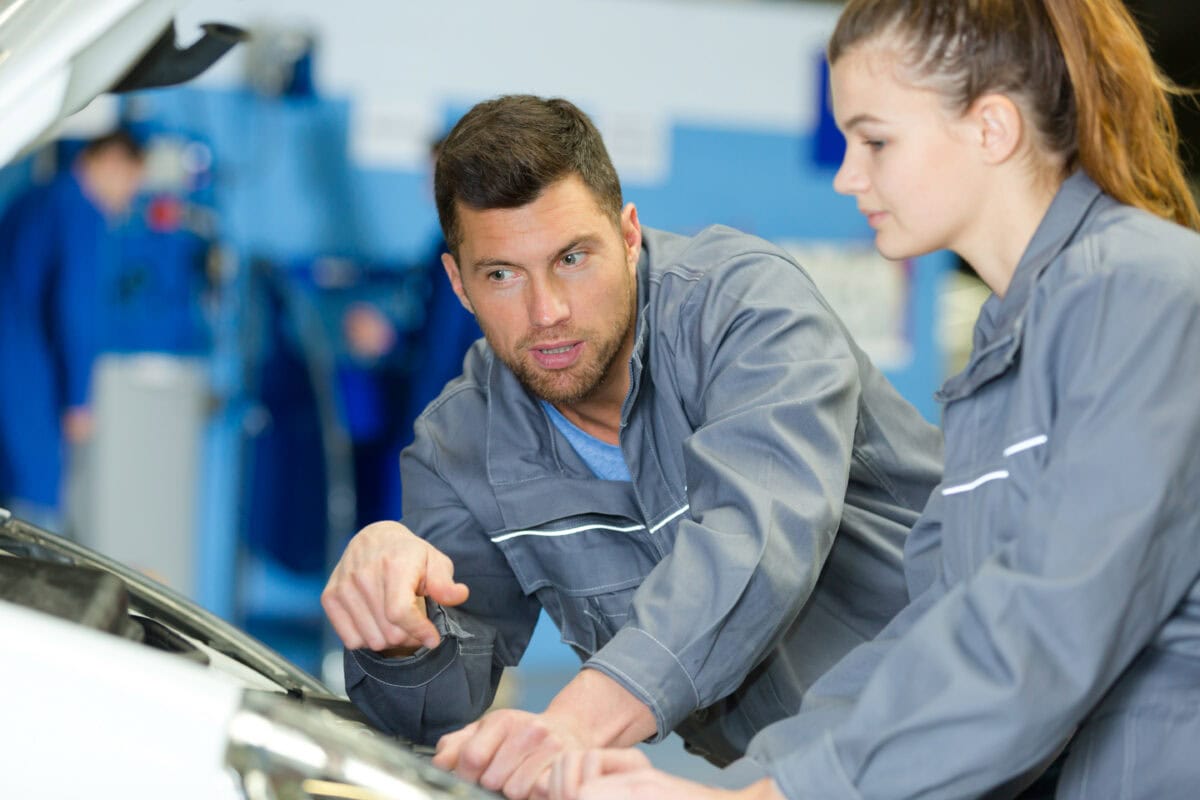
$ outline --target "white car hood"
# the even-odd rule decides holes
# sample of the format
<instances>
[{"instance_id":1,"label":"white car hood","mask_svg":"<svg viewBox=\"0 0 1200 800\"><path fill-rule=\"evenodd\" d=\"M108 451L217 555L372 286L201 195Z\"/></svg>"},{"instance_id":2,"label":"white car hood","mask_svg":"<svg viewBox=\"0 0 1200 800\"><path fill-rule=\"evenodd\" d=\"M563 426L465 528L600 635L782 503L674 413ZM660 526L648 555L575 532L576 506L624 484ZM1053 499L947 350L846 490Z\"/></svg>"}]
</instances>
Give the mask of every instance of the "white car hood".
<instances>
[{"instance_id":1,"label":"white car hood","mask_svg":"<svg viewBox=\"0 0 1200 800\"><path fill-rule=\"evenodd\" d=\"M10 742L2 781L5 796L72 799L90 797L170 797L176 800L233 800L239 796L226 766L227 730L241 704L243 687L228 678L178 658L8 603L0 603L0 630L4 631L5 645L0 660L0 678L4 685L3 725Z\"/></svg>"},{"instance_id":2,"label":"white car hood","mask_svg":"<svg viewBox=\"0 0 1200 800\"><path fill-rule=\"evenodd\" d=\"M109 89L134 66L167 28L182 0L0 0L0 165L8 162L52 133L60 120L83 107L95 96Z\"/></svg>"}]
</instances>

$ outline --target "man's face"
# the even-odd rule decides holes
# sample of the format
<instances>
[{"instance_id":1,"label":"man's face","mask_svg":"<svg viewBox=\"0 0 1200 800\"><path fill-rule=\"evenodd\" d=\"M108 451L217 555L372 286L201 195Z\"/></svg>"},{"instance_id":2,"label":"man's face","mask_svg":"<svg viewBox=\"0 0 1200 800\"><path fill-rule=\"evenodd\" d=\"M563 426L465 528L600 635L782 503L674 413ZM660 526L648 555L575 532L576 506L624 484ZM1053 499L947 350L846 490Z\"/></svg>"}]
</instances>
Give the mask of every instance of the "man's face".
<instances>
[{"instance_id":1,"label":"man's face","mask_svg":"<svg viewBox=\"0 0 1200 800\"><path fill-rule=\"evenodd\" d=\"M599 207L593 195L578 176L572 175L547 187L534 201L520 208L477 210L458 205L461 234L457 261L447 253L442 260L458 298L475 316L493 350L533 394L555 404L570 406L593 397L600 388L627 381L626 361L631 349L636 313L636 267L641 245L640 226L632 203L624 207L619 228Z\"/></svg>"},{"instance_id":2,"label":"man's face","mask_svg":"<svg viewBox=\"0 0 1200 800\"><path fill-rule=\"evenodd\" d=\"M143 161L130 155L116 147L107 147L85 158L84 167L84 177L85 189L107 215L119 216L127 212L138 192L145 177L145 170Z\"/></svg>"}]
</instances>

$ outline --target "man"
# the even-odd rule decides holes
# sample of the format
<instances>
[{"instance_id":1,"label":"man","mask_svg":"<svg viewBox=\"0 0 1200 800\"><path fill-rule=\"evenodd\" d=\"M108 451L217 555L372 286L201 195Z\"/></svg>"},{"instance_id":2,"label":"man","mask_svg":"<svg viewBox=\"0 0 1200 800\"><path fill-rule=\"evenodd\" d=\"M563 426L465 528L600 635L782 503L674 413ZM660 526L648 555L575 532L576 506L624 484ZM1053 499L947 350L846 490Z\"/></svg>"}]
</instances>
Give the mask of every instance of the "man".
<instances>
[{"instance_id":1,"label":"man","mask_svg":"<svg viewBox=\"0 0 1200 800\"><path fill-rule=\"evenodd\" d=\"M633 204L622 205L619 182L598 133L586 116L566 101L514 95L476 105L448 135L436 169L436 196L449 251L442 259L454 291L486 333L464 361L464 371L418 419L414 444L403 453L404 523L380 522L360 530L335 568L322 600L346 647L347 687L354 700L381 727L424 742L441 738L435 763L516 799L544 790L545 770L556 753L598 741L625 745L679 731L691 748L722 764L740 755L754 732L796 709L802 690L855 644L875 634L908 599L899 563L904 537L940 475L940 434L903 401L859 350L804 272L782 251L766 242L720 226L688 238L642 228ZM503 667L518 663L542 608L585 664L542 714L498 710L473 723L488 705Z\"/></svg>"},{"instance_id":2,"label":"man","mask_svg":"<svg viewBox=\"0 0 1200 800\"><path fill-rule=\"evenodd\" d=\"M89 438L93 423L87 400L93 362L100 344L100 302L98 285L106 265L113 256L109 224L127 211L143 179L142 145L127 132L119 130L87 143L71 167L46 185L36 186L17 198L0 220L0 387L0 502L30 521L58 529L65 445L79 444Z\"/></svg>"}]
</instances>

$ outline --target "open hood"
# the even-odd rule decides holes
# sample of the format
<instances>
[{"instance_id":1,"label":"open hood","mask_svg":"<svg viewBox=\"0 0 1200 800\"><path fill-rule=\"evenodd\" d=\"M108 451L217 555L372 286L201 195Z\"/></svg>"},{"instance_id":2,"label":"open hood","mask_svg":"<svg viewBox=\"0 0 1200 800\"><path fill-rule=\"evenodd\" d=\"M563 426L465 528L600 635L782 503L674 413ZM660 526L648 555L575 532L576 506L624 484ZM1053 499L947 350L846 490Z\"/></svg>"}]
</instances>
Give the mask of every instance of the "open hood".
<instances>
[{"instance_id":1,"label":"open hood","mask_svg":"<svg viewBox=\"0 0 1200 800\"><path fill-rule=\"evenodd\" d=\"M239 29L217 24L205 26L201 39L183 51L175 46L174 13L186 0L0 0L0 166L53 133L58 123L102 93L112 90L121 91L180 83L200 73L245 36Z\"/></svg>"},{"instance_id":2,"label":"open hood","mask_svg":"<svg viewBox=\"0 0 1200 800\"><path fill-rule=\"evenodd\" d=\"M5 796L155 798L168 796L181 800L327 800L334 797L406 800L487 800L499 797L431 766L428 750L375 733L354 706L260 643L159 583L98 553L15 518L0 507L0 624L7 642L0 649L0 691L6 740Z\"/></svg>"}]
</instances>

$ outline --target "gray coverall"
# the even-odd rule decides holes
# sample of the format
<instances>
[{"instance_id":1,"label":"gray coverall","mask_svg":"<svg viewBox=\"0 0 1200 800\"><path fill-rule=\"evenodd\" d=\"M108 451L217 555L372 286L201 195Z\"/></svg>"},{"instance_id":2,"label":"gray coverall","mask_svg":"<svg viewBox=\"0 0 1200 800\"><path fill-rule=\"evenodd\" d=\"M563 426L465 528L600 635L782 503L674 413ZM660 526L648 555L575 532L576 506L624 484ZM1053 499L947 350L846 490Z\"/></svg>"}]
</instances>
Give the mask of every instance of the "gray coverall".
<instances>
[{"instance_id":1,"label":"gray coverall","mask_svg":"<svg viewBox=\"0 0 1200 800\"><path fill-rule=\"evenodd\" d=\"M620 445L633 482L597 480L509 369L480 340L465 360L464 373L418 418L415 443L403 453L404 523L452 559L457 579L471 587L463 607L430 609L446 639L434 650L391 661L365 650L346 655L347 691L377 725L419 741L430 741L477 718L488 706L503 667L518 663L543 608L588 668L602 670L653 710L660 738L677 727L692 746L720 764L740 755L756 730L797 710L801 691L849 650L879 631L908 600L901 564L903 540L940 477L941 438L869 363L806 275L785 252L759 239L719 226L689 238L646 229L638 271L638 307L630 389L622 410Z\"/></svg>"},{"instance_id":2,"label":"gray coverall","mask_svg":"<svg viewBox=\"0 0 1200 800\"><path fill-rule=\"evenodd\" d=\"M946 475L908 541L905 555L920 556L908 573L914 600L876 640L854 651L806 694L799 715L769 727L752 742L748 757L725 771L725 785L745 784L766 770L790 798L964 798L1018 785L1068 743L1056 796L1092 800L1115 798L1195 799L1200 791L1200 236L1105 196L1085 174L1077 173L1063 185L1019 264L1006 296L989 298L980 314L971 361L938 394L945 405Z\"/></svg>"}]
</instances>

